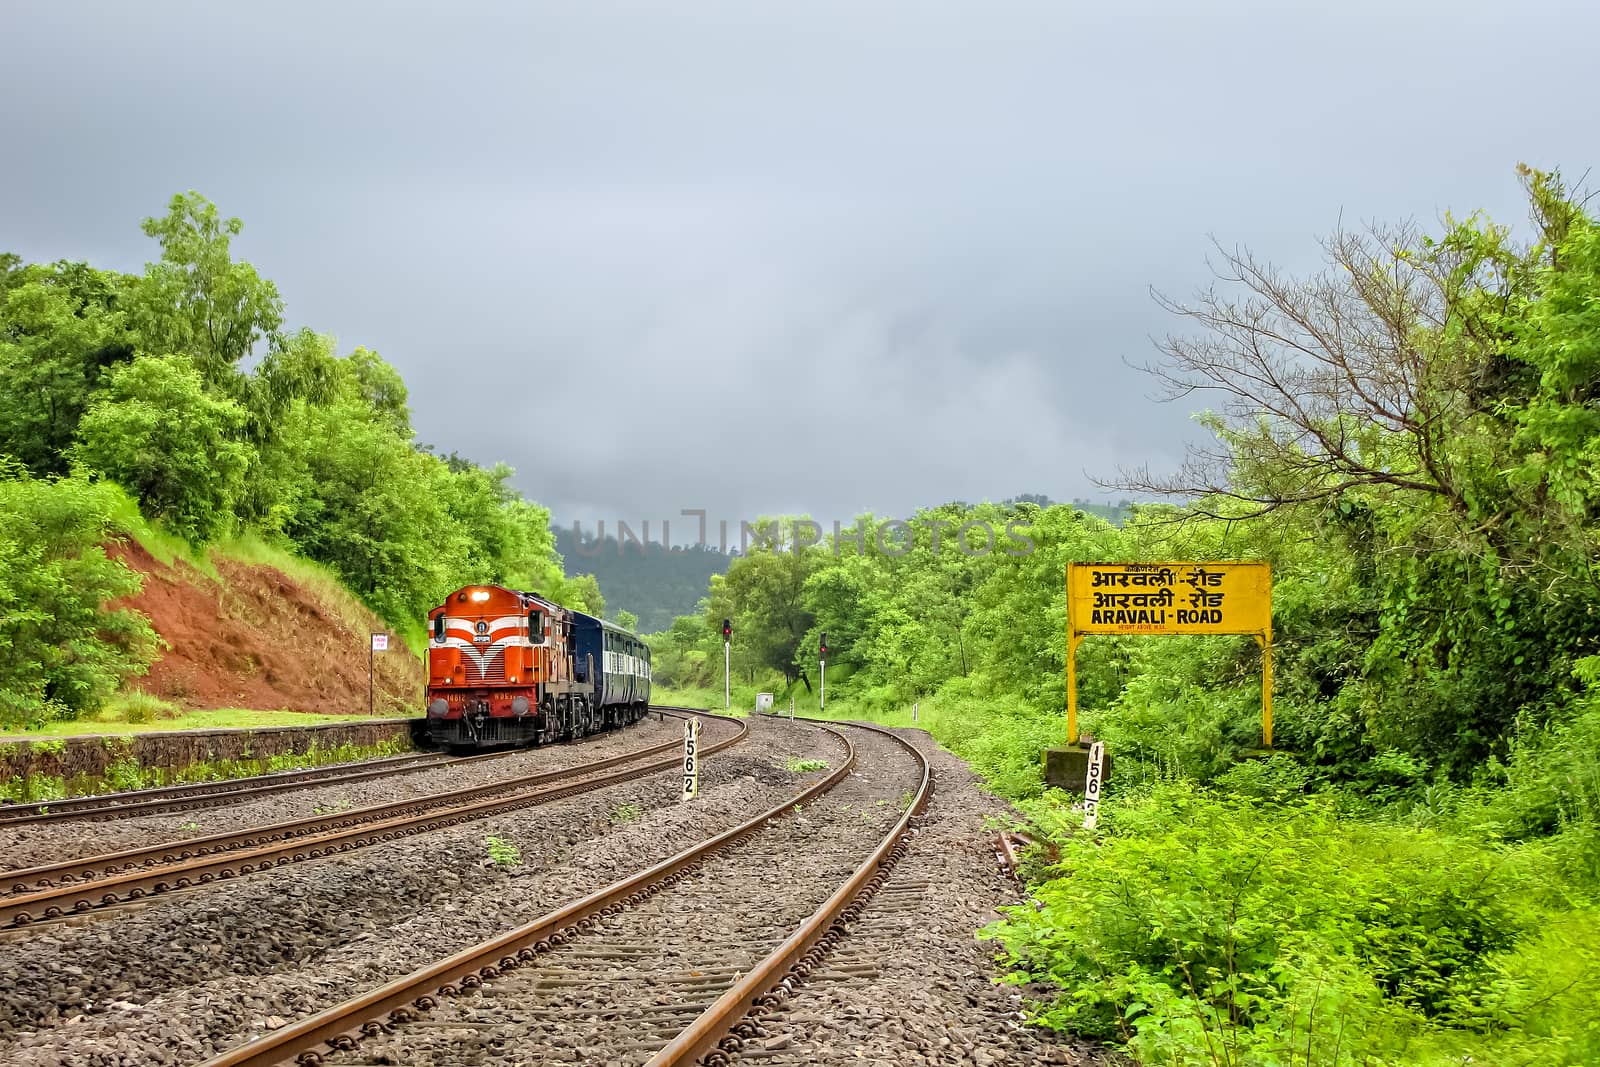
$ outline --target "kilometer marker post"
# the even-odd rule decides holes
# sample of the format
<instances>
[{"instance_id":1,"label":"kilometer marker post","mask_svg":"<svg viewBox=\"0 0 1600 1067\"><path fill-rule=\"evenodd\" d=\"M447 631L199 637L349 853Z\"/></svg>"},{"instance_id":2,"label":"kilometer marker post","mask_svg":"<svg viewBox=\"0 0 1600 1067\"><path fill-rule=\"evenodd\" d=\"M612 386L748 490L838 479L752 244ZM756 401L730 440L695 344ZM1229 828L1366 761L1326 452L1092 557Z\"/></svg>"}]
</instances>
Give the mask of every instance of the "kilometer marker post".
<instances>
[{"instance_id":1,"label":"kilometer marker post","mask_svg":"<svg viewBox=\"0 0 1600 1067\"><path fill-rule=\"evenodd\" d=\"M701 724L697 718L690 718L685 720L682 801L693 800L697 796L699 763L698 756L698 738Z\"/></svg>"}]
</instances>

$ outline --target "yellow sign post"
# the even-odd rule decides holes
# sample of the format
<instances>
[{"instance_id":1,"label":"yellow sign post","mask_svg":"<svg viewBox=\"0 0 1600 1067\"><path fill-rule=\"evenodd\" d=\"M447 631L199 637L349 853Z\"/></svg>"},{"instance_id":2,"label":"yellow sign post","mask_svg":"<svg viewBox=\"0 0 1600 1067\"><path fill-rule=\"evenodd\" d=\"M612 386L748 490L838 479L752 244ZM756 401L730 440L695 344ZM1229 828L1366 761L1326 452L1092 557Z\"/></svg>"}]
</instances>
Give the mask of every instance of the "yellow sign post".
<instances>
[{"instance_id":1,"label":"yellow sign post","mask_svg":"<svg viewBox=\"0 0 1600 1067\"><path fill-rule=\"evenodd\" d=\"M1272 745L1271 592L1270 565L1263 561L1232 562L1072 563L1067 567L1068 607L1067 689L1069 744L1077 744L1076 651L1084 636L1091 634L1240 634L1254 637L1263 650L1262 722L1264 747Z\"/></svg>"}]
</instances>

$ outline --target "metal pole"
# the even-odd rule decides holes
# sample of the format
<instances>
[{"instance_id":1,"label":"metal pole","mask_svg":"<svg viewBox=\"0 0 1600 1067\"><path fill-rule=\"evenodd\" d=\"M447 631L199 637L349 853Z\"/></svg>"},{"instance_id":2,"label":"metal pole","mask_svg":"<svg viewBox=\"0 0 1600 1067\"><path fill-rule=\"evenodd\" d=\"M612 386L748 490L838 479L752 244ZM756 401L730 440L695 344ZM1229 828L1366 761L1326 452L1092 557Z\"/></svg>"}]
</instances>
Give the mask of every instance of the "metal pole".
<instances>
[{"instance_id":1,"label":"metal pole","mask_svg":"<svg viewBox=\"0 0 1600 1067\"><path fill-rule=\"evenodd\" d=\"M725 710L731 709L731 642L725 641Z\"/></svg>"},{"instance_id":2,"label":"metal pole","mask_svg":"<svg viewBox=\"0 0 1600 1067\"><path fill-rule=\"evenodd\" d=\"M1077 715L1076 650L1083 637L1069 632L1066 669L1068 732L1068 745L1074 746L1078 744Z\"/></svg>"},{"instance_id":3,"label":"metal pole","mask_svg":"<svg viewBox=\"0 0 1600 1067\"><path fill-rule=\"evenodd\" d=\"M374 682L375 652L374 643L369 637L369 717L375 717L375 691Z\"/></svg>"},{"instance_id":4,"label":"metal pole","mask_svg":"<svg viewBox=\"0 0 1600 1067\"><path fill-rule=\"evenodd\" d=\"M1271 633L1268 631L1261 635L1257 635L1256 639L1262 650L1262 724L1263 744L1266 749L1272 748L1273 730L1272 707L1272 688L1273 684L1272 663L1272 648Z\"/></svg>"},{"instance_id":5,"label":"metal pole","mask_svg":"<svg viewBox=\"0 0 1600 1067\"><path fill-rule=\"evenodd\" d=\"M819 710L825 710L826 694L825 672L826 664L825 657L820 660L819 674L820 676L820 687Z\"/></svg>"}]
</instances>

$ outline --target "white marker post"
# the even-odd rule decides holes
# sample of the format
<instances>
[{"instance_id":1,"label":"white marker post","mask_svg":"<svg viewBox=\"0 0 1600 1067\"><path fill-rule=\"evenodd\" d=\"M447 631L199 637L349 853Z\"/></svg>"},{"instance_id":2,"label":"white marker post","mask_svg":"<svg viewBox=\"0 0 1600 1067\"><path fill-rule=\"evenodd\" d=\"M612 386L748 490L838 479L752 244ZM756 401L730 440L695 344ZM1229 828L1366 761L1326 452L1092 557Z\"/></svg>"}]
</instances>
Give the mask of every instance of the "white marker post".
<instances>
[{"instance_id":1,"label":"white marker post","mask_svg":"<svg viewBox=\"0 0 1600 1067\"><path fill-rule=\"evenodd\" d=\"M1084 829L1093 830L1096 825L1103 777L1104 743L1096 740L1091 747L1086 776L1085 809Z\"/></svg>"},{"instance_id":2,"label":"white marker post","mask_svg":"<svg viewBox=\"0 0 1600 1067\"><path fill-rule=\"evenodd\" d=\"M688 801L696 798L698 785L698 738L701 722L695 718L690 718L685 721L684 740L683 779L682 801Z\"/></svg>"},{"instance_id":3,"label":"white marker post","mask_svg":"<svg viewBox=\"0 0 1600 1067\"><path fill-rule=\"evenodd\" d=\"M388 646L388 635L384 633L372 633L369 651L369 716L375 716L375 653L379 651L386 651Z\"/></svg>"}]
</instances>

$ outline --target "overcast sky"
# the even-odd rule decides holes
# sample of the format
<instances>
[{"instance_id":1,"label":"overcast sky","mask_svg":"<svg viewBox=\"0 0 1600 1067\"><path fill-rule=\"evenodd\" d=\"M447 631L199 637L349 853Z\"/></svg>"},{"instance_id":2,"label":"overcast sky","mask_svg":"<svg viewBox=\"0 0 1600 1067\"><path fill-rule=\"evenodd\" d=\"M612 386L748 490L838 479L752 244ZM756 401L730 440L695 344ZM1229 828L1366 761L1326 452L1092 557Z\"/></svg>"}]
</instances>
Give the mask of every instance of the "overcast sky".
<instances>
[{"instance_id":1,"label":"overcast sky","mask_svg":"<svg viewBox=\"0 0 1600 1067\"><path fill-rule=\"evenodd\" d=\"M1124 463L1174 464L1191 429L1187 409L1149 402L1150 383L1134 370L1168 326L1146 289L1186 293L1204 278L1209 234L1302 267L1337 220L1436 218L1445 207L1523 220L1513 169L1518 160L1580 174L1596 162L1598 4L1584 3L1339 3L1316 15L1288 3L850 2L398 4L394 3L0 3L0 249L137 271L156 252L137 225L177 191L196 188L246 224L235 250L280 286L291 321L379 351L406 376L419 435L445 450L516 466L519 486L562 519L658 520L698 506L729 520L804 510L823 520L1029 492L1103 498L1088 478Z\"/></svg>"}]
</instances>

